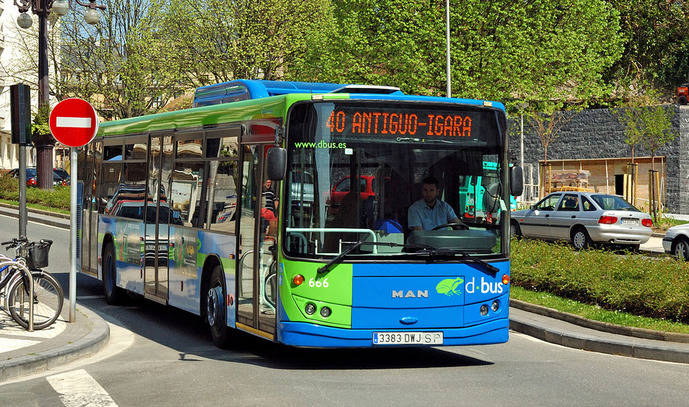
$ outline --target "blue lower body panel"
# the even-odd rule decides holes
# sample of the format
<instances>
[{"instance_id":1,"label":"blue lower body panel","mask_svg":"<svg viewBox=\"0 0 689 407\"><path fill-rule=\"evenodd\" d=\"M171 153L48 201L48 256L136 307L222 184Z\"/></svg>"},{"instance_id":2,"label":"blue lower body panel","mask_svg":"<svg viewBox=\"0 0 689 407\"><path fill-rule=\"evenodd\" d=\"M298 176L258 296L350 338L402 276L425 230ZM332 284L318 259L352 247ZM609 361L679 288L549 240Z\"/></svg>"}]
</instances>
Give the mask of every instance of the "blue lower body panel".
<instances>
[{"instance_id":1,"label":"blue lower body panel","mask_svg":"<svg viewBox=\"0 0 689 407\"><path fill-rule=\"evenodd\" d=\"M447 346L470 345L503 343L508 341L509 318L500 318L477 325L462 328L442 329L374 329L345 329L300 322L283 322L278 324L278 341L287 345L293 346L326 348L331 347L373 347L373 332L406 331L413 332L417 331L432 332L442 331L444 336L443 345L430 345L434 346ZM381 345L387 347L401 345Z\"/></svg>"}]
</instances>

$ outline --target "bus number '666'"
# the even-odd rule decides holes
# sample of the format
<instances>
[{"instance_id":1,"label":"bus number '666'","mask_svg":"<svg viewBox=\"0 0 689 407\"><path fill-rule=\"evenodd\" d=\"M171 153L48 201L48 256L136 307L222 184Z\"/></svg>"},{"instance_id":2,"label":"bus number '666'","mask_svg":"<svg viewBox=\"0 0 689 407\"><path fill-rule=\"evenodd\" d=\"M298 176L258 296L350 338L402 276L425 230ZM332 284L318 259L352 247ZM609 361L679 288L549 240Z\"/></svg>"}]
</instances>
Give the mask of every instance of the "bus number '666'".
<instances>
[{"instance_id":1,"label":"bus number '666'","mask_svg":"<svg viewBox=\"0 0 689 407\"><path fill-rule=\"evenodd\" d=\"M326 276L326 278L321 281L311 278L308 283L309 287L316 287L321 288L319 287L327 288L329 285Z\"/></svg>"}]
</instances>

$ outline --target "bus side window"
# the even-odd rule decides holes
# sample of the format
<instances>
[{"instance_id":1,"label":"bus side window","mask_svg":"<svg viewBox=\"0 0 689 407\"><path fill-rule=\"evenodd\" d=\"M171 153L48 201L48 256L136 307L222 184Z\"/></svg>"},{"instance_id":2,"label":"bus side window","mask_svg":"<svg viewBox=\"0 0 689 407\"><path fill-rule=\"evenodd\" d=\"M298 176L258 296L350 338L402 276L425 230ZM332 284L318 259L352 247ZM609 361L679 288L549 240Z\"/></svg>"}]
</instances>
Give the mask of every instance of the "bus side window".
<instances>
[{"instance_id":1,"label":"bus side window","mask_svg":"<svg viewBox=\"0 0 689 407\"><path fill-rule=\"evenodd\" d=\"M210 229L220 231L231 233L235 233L237 200L237 193L236 178L238 161L214 161L210 163L209 197L208 201L210 206L208 212L209 217L207 221Z\"/></svg>"},{"instance_id":2,"label":"bus side window","mask_svg":"<svg viewBox=\"0 0 689 407\"><path fill-rule=\"evenodd\" d=\"M205 172L205 162L190 162L176 161L174 171L172 177L170 198L173 211L178 211L183 225L186 226L202 227L204 216L198 213L206 206L201 204L205 194L202 194Z\"/></svg>"},{"instance_id":3,"label":"bus side window","mask_svg":"<svg viewBox=\"0 0 689 407\"><path fill-rule=\"evenodd\" d=\"M105 163L102 168L101 176L100 193L98 194L103 202L99 202L99 213L110 214L105 210L109 203L111 208L113 203L114 202L109 202L112 198L116 191L120 182L120 178L122 170L122 165L119 161L118 163Z\"/></svg>"}]
</instances>

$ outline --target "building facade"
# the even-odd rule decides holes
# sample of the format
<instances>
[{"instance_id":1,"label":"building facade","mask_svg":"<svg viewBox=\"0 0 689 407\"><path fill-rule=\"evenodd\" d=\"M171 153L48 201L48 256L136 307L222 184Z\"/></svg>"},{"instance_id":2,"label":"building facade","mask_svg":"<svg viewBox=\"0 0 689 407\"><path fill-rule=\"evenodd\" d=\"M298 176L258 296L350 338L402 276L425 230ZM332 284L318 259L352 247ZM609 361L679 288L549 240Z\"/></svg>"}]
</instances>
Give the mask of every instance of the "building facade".
<instances>
[{"instance_id":1,"label":"building facade","mask_svg":"<svg viewBox=\"0 0 689 407\"><path fill-rule=\"evenodd\" d=\"M587 187L597 192L618 193L623 189L624 175L630 172L628 164L631 160L631 148L625 141L625 128L612 109L590 109L572 114L560 129L557 138L548 146L548 161L551 171L588 172ZM660 199L665 210L670 213L689 214L689 107L670 105L666 107L673 110L672 128L676 135L675 139L657 151L652 165L650 152L637 145L635 149L637 168L637 206L646 208L648 203L649 168L653 167L658 172ZM544 149L533 127L524 118L523 145L524 166L528 201L536 201L543 189ZM510 141L511 162L520 163L522 134L518 117L511 117L510 122Z\"/></svg>"}]
</instances>

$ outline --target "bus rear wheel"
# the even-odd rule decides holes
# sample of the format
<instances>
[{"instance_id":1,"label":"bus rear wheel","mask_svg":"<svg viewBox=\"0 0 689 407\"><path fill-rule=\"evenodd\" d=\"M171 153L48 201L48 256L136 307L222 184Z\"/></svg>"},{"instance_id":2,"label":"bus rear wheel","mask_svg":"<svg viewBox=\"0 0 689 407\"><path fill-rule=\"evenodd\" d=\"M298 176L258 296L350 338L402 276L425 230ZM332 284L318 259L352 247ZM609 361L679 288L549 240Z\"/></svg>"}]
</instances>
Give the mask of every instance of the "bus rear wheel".
<instances>
[{"instance_id":1,"label":"bus rear wheel","mask_svg":"<svg viewBox=\"0 0 689 407\"><path fill-rule=\"evenodd\" d=\"M111 305L116 305L122 300L122 291L116 284L116 263L113 243L108 243L105 247L103 253L103 260L102 267L104 291L106 302Z\"/></svg>"},{"instance_id":2,"label":"bus rear wheel","mask_svg":"<svg viewBox=\"0 0 689 407\"><path fill-rule=\"evenodd\" d=\"M220 265L216 265L213 269L208 282L205 303L206 307L205 312L206 322L209 327L213 342L217 346L221 348L225 348L229 346L232 334L231 329L227 325L226 312L227 314L227 304L224 302L227 296L227 292L225 288L223 272Z\"/></svg>"}]
</instances>

